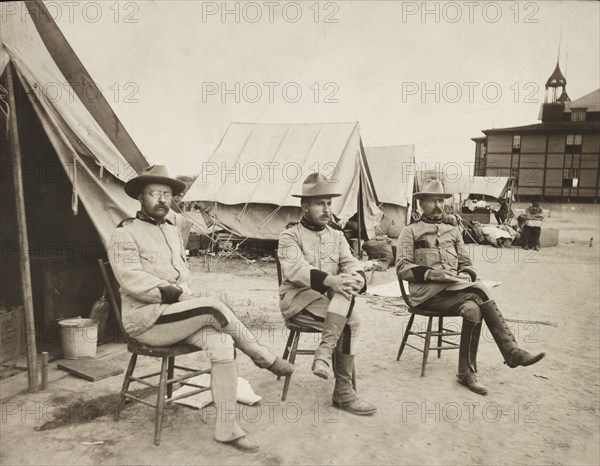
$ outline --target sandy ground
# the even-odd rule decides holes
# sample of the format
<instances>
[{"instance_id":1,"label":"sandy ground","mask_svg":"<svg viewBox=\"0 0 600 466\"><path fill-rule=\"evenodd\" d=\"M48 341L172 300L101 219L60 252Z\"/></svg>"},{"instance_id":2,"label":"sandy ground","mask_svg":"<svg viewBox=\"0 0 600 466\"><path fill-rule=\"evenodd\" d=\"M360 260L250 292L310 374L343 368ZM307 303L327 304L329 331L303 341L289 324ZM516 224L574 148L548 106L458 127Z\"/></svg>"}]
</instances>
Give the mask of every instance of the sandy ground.
<instances>
[{"instance_id":1,"label":"sandy ground","mask_svg":"<svg viewBox=\"0 0 600 466\"><path fill-rule=\"evenodd\" d=\"M484 331L479 356L479 378L490 390L485 398L472 393L455 382L457 352L444 352L439 360L432 354L425 378L420 377L421 354L408 348L399 362L394 359L408 318L398 300L360 297L357 308L365 321L356 361L360 395L380 408L373 417L359 417L335 410L331 404L332 382L315 378L310 371L310 357L299 357L286 403L280 401L282 385L272 374L255 368L246 356L239 356L239 371L264 399L255 408L238 405L241 424L262 447L257 454L243 454L212 440L214 413L177 406L166 411L161 446L153 446L153 410L140 405L127 407L124 420L115 424L110 413L123 376L92 383L67 375L51 383L49 392L3 397L0 463L8 464L328 464L600 464L599 392L600 335L599 322L599 206L555 208L544 226L560 228L560 246L535 252L476 246L471 251L481 278L502 281L502 285L494 289L494 297L507 318L544 323L510 323L520 345L530 351L546 351L547 357L534 367L511 369L505 366L489 332ZM210 275L201 259L191 260L196 291L223 297L244 320L252 324L261 342L280 355L287 336L277 309L276 277L274 264L261 265L266 273L250 266L230 262L213 265ZM105 358L124 367L129 354L122 348ZM373 285L395 279L392 270L375 274ZM139 367L157 367L156 360L141 358ZM191 357L193 363L208 364L205 355ZM310 336L303 344L312 347L316 342ZM459 319L449 319L449 324L458 328Z\"/></svg>"}]
</instances>

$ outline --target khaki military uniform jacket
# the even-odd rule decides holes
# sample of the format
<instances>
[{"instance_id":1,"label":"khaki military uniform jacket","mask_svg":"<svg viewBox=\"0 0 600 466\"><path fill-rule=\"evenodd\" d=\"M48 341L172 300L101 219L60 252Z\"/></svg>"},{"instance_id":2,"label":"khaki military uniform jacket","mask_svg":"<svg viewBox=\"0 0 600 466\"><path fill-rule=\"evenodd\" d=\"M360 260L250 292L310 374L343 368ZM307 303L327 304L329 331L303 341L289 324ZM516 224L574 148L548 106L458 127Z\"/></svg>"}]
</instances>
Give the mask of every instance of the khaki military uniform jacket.
<instances>
[{"instance_id":1,"label":"khaki military uniform jacket","mask_svg":"<svg viewBox=\"0 0 600 466\"><path fill-rule=\"evenodd\" d=\"M183 242L179 229L167 220L160 224L138 212L136 218L124 220L111 236L108 249L109 260L116 278L120 285L122 321L127 332L134 337L149 329L169 305L161 303L161 294L158 286L178 285L183 291L183 295L191 295L189 283L190 275L186 260ZM183 303L177 303L180 308Z\"/></svg>"},{"instance_id":2,"label":"khaki military uniform jacket","mask_svg":"<svg viewBox=\"0 0 600 466\"><path fill-rule=\"evenodd\" d=\"M336 275L343 273L360 272L365 278L362 263L352 255L349 245L342 232L327 226L320 232L303 226L303 221L287 227L279 236L278 256L282 271L282 283L279 289L281 310L286 320L291 318L311 303L323 297L330 290L322 283L328 275Z\"/></svg>"},{"instance_id":3,"label":"khaki military uniform jacket","mask_svg":"<svg viewBox=\"0 0 600 466\"><path fill-rule=\"evenodd\" d=\"M398 239L396 269L398 278L409 282L410 301L413 306L417 306L447 288L454 290L462 289L474 286L470 281L456 284L425 281L425 274L429 269L444 270L448 275L456 276L462 272L466 272L474 282L476 278L476 273L473 267L458 227L445 223L428 223L422 219L403 229Z\"/></svg>"}]
</instances>

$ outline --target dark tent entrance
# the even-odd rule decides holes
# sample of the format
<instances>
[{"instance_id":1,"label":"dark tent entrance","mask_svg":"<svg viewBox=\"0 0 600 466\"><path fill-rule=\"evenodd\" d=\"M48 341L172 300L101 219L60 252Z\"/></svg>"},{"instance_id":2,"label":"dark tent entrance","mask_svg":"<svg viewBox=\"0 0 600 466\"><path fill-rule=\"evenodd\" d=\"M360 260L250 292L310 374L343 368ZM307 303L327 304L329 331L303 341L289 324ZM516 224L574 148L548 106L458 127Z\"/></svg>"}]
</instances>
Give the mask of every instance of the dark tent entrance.
<instances>
[{"instance_id":1,"label":"dark tent entrance","mask_svg":"<svg viewBox=\"0 0 600 466\"><path fill-rule=\"evenodd\" d=\"M60 345L60 334L57 322L60 318L88 315L94 302L102 293L101 279L96 260L105 254L100 238L82 202L77 203L77 216L72 210L73 186L19 80L14 78L15 109L10 116L17 115L22 171L22 177L32 288L36 341L40 351L57 349ZM2 259L0 265L0 307L2 319L3 346L2 363L25 352L25 325L23 315L23 294L20 271L22 267L22 247L18 235L17 198L13 178L14 170L7 128L7 114L1 113L0 152L1 168L0 215L2 219L0 227L0 241L2 245ZM0 81L7 90L7 67Z\"/></svg>"}]
</instances>

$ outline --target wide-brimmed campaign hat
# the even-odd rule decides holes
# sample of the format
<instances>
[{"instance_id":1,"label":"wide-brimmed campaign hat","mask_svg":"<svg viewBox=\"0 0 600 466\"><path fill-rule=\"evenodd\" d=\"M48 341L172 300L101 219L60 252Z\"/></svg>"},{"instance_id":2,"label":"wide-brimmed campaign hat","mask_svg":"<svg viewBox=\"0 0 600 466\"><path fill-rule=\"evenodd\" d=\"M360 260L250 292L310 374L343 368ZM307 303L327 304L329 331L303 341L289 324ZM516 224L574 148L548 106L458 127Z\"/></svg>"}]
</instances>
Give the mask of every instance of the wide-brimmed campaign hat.
<instances>
[{"instance_id":1,"label":"wide-brimmed campaign hat","mask_svg":"<svg viewBox=\"0 0 600 466\"><path fill-rule=\"evenodd\" d=\"M170 177L167 168L163 165L153 165L146 168L142 171L142 174L130 180L126 183L124 188L126 193L132 198L137 199L143 188L147 185L153 183L164 184L172 187L174 197L186 189L187 185L181 181Z\"/></svg>"},{"instance_id":2,"label":"wide-brimmed campaign hat","mask_svg":"<svg viewBox=\"0 0 600 466\"><path fill-rule=\"evenodd\" d=\"M304 181L302 187L302 194L292 194L293 197L304 198L332 198L341 196L341 194L333 192L334 183L322 174L318 173L310 173Z\"/></svg>"},{"instance_id":3,"label":"wide-brimmed campaign hat","mask_svg":"<svg viewBox=\"0 0 600 466\"><path fill-rule=\"evenodd\" d=\"M423 184L421 191L413 194L413 197L420 200L429 197L439 197L448 198L452 197L452 193L445 193L442 182L438 180L432 179L427 179Z\"/></svg>"}]
</instances>

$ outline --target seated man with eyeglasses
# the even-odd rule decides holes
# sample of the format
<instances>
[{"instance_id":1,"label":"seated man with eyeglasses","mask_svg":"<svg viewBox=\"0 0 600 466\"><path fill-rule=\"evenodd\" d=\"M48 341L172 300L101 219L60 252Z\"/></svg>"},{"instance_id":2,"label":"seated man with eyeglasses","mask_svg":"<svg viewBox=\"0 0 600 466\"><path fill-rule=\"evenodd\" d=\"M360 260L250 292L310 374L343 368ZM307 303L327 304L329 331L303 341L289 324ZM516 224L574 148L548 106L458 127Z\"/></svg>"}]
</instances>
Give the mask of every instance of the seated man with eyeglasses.
<instances>
[{"instance_id":1,"label":"seated man with eyeglasses","mask_svg":"<svg viewBox=\"0 0 600 466\"><path fill-rule=\"evenodd\" d=\"M183 182L169 177L166 167L156 165L147 168L142 174L126 183L125 190L129 196L140 201L141 207L135 217L123 220L112 234L108 250L109 259L120 288L123 326L130 336L141 343L156 346L166 346L181 342L191 344L207 351L211 360L211 390L216 409L215 439L233 446L240 450L250 452L258 450L258 445L248 439L236 420L237 366L235 359L234 345L249 357L258 367L267 369L278 376L286 376L293 372L294 366L275 356L255 338L226 305L216 298L195 297L190 290L190 274L185 255L185 248L179 229L167 219L172 197L181 193L187 187Z\"/></svg>"}]
</instances>

